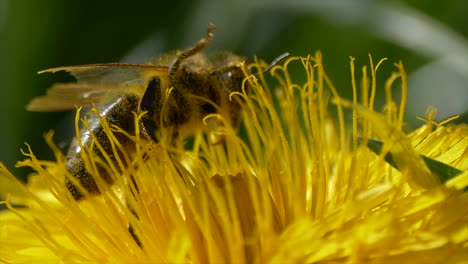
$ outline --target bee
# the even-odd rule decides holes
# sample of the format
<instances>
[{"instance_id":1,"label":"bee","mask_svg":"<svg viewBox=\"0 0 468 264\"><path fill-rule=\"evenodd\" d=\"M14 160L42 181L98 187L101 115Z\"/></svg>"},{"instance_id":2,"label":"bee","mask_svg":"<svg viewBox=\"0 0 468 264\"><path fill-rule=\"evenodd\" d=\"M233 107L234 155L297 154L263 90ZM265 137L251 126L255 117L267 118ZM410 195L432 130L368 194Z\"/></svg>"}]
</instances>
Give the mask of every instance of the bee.
<instances>
[{"instance_id":1,"label":"bee","mask_svg":"<svg viewBox=\"0 0 468 264\"><path fill-rule=\"evenodd\" d=\"M245 75L242 69L247 59L228 52L210 58L201 52L213 41L214 24L209 24L207 34L189 49L165 55L155 62L144 64L128 64L120 63L98 64L58 67L41 71L38 73L54 73L60 71L66 71L76 78L76 83L58 83L49 88L46 95L34 98L27 106L27 110L40 112L63 111L73 109L77 106L95 105L99 113L108 123L119 127L129 134L135 134L134 113L147 113L140 119L141 136L146 140L157 141L156 132L162 128L169 128L174 137L183 137L200 130L203 126L202 120L207 114L220 113L235 126L239 120L240 104L234 100L229 100L229 96L232 92L241 91ZM112 146L97 115L85 112L90 127L80 127L81 146L76 137L72 140L66 158L66 168L75 181L65 178L65 185L75 200L81 200L85 195L73 182L78 183L89 194L101 194L97 184L86 168L81 154L83 146L92 146L92 151L102 157L102 151L112 154ZM130 147L131 143L128 137L120 133L114 135L121 145ZM113 182L104 168L98 167L99 174L110 186ZM92 144L91 134L95 135L101 149Z\"/></svg>"}]
</instances>

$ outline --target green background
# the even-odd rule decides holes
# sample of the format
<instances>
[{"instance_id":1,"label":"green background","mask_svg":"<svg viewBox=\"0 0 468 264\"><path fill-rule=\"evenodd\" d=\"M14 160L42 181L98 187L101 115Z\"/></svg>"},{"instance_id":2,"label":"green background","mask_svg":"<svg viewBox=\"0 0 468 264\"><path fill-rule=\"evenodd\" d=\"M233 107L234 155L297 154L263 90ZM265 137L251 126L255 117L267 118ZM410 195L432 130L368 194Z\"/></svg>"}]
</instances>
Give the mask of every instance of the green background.
<instances>
[{"instance_id":1,"label":"green background","mask_svg":"<svg viewBox=\"0 0 468 264\"><path fill-rule=\"evenodd\" d=\"M468 43L466 37L468 33L468 1L462 0L444 1L366 1L362 0L284 1L164 1L70 1L48 0L37 1L15 0L0 0L0 83L2 94L0 98L0 160L11 168L18 159L22 159L20 149L25 147L24 142L28 142L39 158L48 159L52 157L43 139L43 132L53 129L66 136L56 136L55 140L60 145L65 144L71 133L73 113L32 113L25 111L24 107L32 97L43 94L53 82L66 80L67 76L58 74L37 75L36 71L57 66L109 62L123 62L142 63L147 59L166 51L190 46L205 34L207 23L214 22L217 27L211 50L230 50L253 59L255 55L268 61L285 52L305 56L319 50L323 51L325 68L343 95L350 95L349 55L356 57L358 68L368 62L368 53L372 54L375 60L385 57L389 58L389 62L385 63L380 72L380 85L393 69L392 63L402 60L409 74L410 94L407 118L409 126L421 124L414 116L423 116L428 105L435 105L439 110L438 119L468 111ZM25 175L27 170L15 170L16 174Z\"/></svg>"}]
</instances>

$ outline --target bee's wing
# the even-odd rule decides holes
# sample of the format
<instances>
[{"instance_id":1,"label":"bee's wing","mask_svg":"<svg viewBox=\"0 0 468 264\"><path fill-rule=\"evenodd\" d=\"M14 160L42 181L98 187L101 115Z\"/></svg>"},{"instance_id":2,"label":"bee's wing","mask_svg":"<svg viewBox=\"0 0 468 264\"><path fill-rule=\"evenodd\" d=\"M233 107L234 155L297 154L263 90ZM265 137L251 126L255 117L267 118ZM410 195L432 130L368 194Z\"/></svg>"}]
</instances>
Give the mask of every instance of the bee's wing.
<instances>
[{"instance_id":1,"label":"bee's wing","mask_svg":"<svg viewBox=\"0 0 468 264\"><path fill-rule=\"evenodd\" d=\"M43 112L64 111L73 109L77 106L84 106L99 102L102 97L110 91L113 91L123 86L120 84L103 84L81 83L57 83L50 87L47 91L46 95L34 97L26 107L27 111Z\"/></svg>"},{"instance_id":2,"label":"bee's wing","mask_svg":"<svg viewBox=\"0 0 468 264\"><path fill-rule=\"evenodd\" d=\"M151 71L163 73L163 72L167 73L169 67L165 66L161 66L140 64L108 63L106 64L94 64L70 66L52 68L37 72L40 74L48 72L54 73L60 71L67 71L76 78L77 82L94 83L114 83L125 82L131 80L136 80L142 78L144 72Z\"/></svg>"},{"instance_id":3,"label":"bee's wing","mask_svg":"<svg viewBox=\"0 0 468 264\"><path fill-rule=\"evenodd\" d=\"M110 92L125 88L127 82L132 82L144 81L148 74L155 76L167 74L168 67L162 66L131 64L112 63L108 64L96 64L72 66L53 68L38 72L41 73L50 72L67 71L77 79L77 83L58 83L49 88L46 95L34 98L25 108L29 111L47 112L56 111L63 111L73 109L77 106L84 106L99 102L101 98Z\"/></svg>"}]
</instances>

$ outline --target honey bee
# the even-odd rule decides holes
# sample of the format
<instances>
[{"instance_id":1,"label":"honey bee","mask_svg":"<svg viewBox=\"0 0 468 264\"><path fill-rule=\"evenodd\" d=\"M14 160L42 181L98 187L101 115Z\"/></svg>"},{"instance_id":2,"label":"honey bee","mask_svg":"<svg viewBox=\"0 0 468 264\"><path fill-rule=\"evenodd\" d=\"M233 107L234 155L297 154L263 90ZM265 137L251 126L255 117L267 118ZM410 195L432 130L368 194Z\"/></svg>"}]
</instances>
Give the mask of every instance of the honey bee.
<instances>
[{"instance_id":1,"label":"honey bee","mask_svg":"<svg viewBox=\"0 0 468 264\"><path fill-rule=\"evenodd\" d=\"M235 126L239 119L240 104L233 100L229 100L229 96L232 92L241 91L245 75L242 68L246 61L245 58L226 52L210 58L201 52L212 42L214 25L210 23L205 37L201 39L192 47L186 50L165 55L155 62L144 64L131 64L117 63L84 65L53 68L41 71L38 73L65 71L76 77L77 83L58 83L49 88L46 95L34 98L27 106L26 110L44 112L69 110L79 106L95 105L100 115L106 119L109 124L117 126L130 134L135 134L134 113L145 113L140 121L141 134L144 139L157 141L156 132L163 127L172 130L175 137L182 137L199 130L203 126L202 121L205 116L212 113L220 113ZM71 182L78 182L88 194L99 194L100 190L92 176L88 173L81 155L82 149L77 139L74 138L67 153L66 168L75 181L65 178L65 185L76 201L86 196ZM91 133L95 135L101 146L101 150L93 145L92 151L102 157L101 151L112 153L112 146L101 125L99 117L88 112L86 116L89 124L89 128L81 127L80 132L82 146L92 146ZM116 132L115 137L123 146L130 145L130 139L122 134ZM112 184L112 180L104 168L98 168L99 174L107 183Z\"/></svg>"}]
</instances>

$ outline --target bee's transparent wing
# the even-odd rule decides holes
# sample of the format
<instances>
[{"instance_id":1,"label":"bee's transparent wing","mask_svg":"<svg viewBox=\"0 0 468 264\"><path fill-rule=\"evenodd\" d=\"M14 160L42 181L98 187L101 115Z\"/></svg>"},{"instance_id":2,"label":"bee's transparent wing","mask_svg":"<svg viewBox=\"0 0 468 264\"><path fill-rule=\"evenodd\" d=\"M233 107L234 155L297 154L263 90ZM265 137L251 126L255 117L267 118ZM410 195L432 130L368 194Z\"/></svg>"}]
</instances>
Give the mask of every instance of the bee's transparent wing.
<instances>
[{"instance_id":1,"label":"bee's transparent wing","mask_svg":"<svg viewBox=\"0 0 468 264\"><path fill-rule=\"evenodd\" d=\"M142 73L147 71L164 72L168 71L168 66L160 66L140 64L111 63L110 63L105 64L95 64L71 66L60 67L48 69L38 72L40 74L48 72L54 73L60 71L66 71L76 78L77 82L92 83L116 83L125 82L131 80L136 80L142 77Z\"/></svg>"},{"instance_id":2,"label":"bee's transparent wing","mask_svg":"<svg viewBox=\"0 0 468 264\"><path fill-rule=\"evenodd\" d=\"M98 64L71 66L53 68L42 71L38 73L66 71L76 78L77 83L57 83L48 89L46 95L34 98L25 108L29 111L47 112L58 111L63 111L73 109L77 106L84 106L99 102L101 98L110 92L126 88L125 83L132 81L132 83L139 81L144 81L146 73L150 72L152 76L157 76L163 74L167 74L168 68L163 66L132 64L111 63L109 64Z\"/></svg>"},{"instance_id":3,"label":"bee's transparent wing","mask_svg":"<svg viewBox=\"0 0 468 264\"><path fill-rule=\"evenodd\" d=\"M110 91L117 89L122 86L118 84L101 84L79 83L57 83L48 89L46 95L34 97L26 107L27 111L43 112L64 111L72 109L78 106L84 106L99 102L102 97Z\"/></svg>"}]
</instances>

